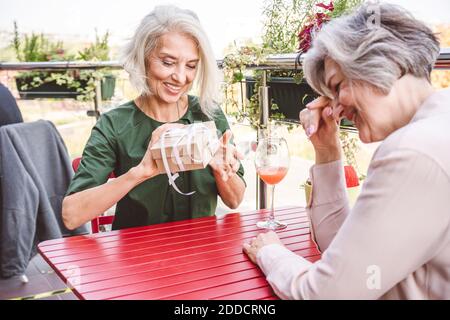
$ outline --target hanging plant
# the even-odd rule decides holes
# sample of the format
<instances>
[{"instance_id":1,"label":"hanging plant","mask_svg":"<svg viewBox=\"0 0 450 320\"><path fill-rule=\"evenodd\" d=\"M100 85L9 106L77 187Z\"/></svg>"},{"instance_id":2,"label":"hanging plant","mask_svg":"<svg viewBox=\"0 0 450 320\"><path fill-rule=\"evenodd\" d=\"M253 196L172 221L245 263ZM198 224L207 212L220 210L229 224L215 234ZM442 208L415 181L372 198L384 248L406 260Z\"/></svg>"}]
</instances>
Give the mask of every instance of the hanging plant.
<instances>
[{"instance_id":1,"label":"hanging plant","mask_svg":"<svg viewBox=\"0 0 450 320\"><path fill-rule=\"evenodd\" d=\"M265 61L265 52L263 48L255 45L251 46L235 47L232 52L225 56L222 63L222 68L224 76L224 87L225 103L232 108L231 115L235 116L238 121L248 120L251 126L256 129L263 128L260 122L259 104L258 93L259 88L262 84L262 72L257 70L253 71L252 75L255 81L255 85L248 99L244 100L243 95L246 78L248 74L247 66L257 66ZM283 114L272 113L273 118L279 120L284 118ZM241 94L240 105L238 95L235 90L237 85L240 85ZM271 102L270 107L272 111L276 111L279 107L275 104Z\"/></svg>"},{"instance_id":2,"label":"hanging plant","mask_svg":"<svg viewBox=\"0 0 450 320\"><path fill-rule=\"evenodd\" d=\"M80 101L92 101L95 96L95 90L97 81L104 81L105 77L112 76L112 73L106 69L100 70L77 70L55 71L42 71L20 72L16 77L16 83L20 94L23 98L46 97L75 97ZM20 35L18 29L17 23L14 21L14 36L12 41L12 45L15 50L17 59L22 62L70 61L76 60L91 61L109 60L108 31L103 37L99 37L96 33L96 41L83 50L78 52L78 55L68 54L61 41L52 42L43 34ZM50 93L45 93L46 88Z\"/></svg>"},{"instance_id":3,"label":"hanging plant","mask_svg":"<svg viewBox=\"0 0 450 320\"><path fill-rule=\"evenodd\" d=\"M247 119L254 128L261 128L259 109L259 88L262 84L262 71L256 70L248 73L245 66L249 64L256 65L263 62L269 54L292 53L296 51L297 45L297 31L309 16L310 10L319 1L289 0L273 0L265 2L263 13L263 27L262 44L257 46L235 47L233 51L224 58L223 63L225 83L224 92L226 104L232 107L234 115L240 120ZM295 84L300 84L304 78L301 70L269 70L267 74L269 83L277 77L293 78ZM270 121L280 121L285 120L285 114L281 113L278 105L273 99L269 102L270 114ZM233 90L239 82L243 93L245 85L247 85L247 99L237 99L237 95ZM247 81L246 77L252 77L251 82ZM294 127L289 123L289 128ZM298 104L302 103L300 98Z\"/></svg>"}]
</instances>

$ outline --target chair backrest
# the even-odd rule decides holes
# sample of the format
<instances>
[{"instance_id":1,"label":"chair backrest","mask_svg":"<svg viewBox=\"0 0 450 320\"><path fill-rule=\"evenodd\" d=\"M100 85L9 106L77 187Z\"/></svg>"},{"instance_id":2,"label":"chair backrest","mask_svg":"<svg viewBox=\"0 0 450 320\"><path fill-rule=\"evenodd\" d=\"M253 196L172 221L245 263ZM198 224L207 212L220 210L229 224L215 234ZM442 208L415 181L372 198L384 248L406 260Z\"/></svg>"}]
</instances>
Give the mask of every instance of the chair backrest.
<instances>
[{"instance_id":1,"label":"chair backrest","mask_svg":"<svg viewBox=\"0 0 450 320\"><path fill-rule=\"evenodd\" d=\"M98 233L100 230L100 226L105 225L109 225L113 223L115 217L113 216L99 216L91 220L91 225L92 233ZM79 157L72 160L72 167L75 173L78 169L79 165L81 161L81 157ZM109 176L109 178L115 178L114 172L110 172L112 173Z\"/></svg>"}]
</instances>

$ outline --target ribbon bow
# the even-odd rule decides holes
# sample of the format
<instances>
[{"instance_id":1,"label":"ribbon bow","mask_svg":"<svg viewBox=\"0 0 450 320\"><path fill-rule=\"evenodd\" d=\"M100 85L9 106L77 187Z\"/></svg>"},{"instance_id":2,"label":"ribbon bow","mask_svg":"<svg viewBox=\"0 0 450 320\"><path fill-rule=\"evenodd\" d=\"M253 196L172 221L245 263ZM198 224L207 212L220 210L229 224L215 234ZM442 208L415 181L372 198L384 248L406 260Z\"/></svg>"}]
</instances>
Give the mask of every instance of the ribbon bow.
<instances>
[{"instance_id":1,"label":"ribbon bow","mask_svg":"<svg viewBox=\"0 0 450 320\"><path fill-rule=\"evenodd\" d=\"M202 123L195 123L185 128L175 128L169 129L163 133L160 139L162 162L170 185L180 194L189 196L195 193L195 191L184 193L180 191L175 182L175 181L179 176L178 172L172 175L168 161L165 148L166 146L166 138L169 136L179 137L172 146L172 158L174 158L176 164L181 171L185 171L185 168L180 157L178 146L181 141L186 138L188 148L187 149L187 156L195 163L201 163L203 159L196 159L192 153L191 146L193 140L199 132L203 138L206 133L207 146L214 155L218 147L219 143L217 138L207 126Z\"/></svg>"}]
</instances>

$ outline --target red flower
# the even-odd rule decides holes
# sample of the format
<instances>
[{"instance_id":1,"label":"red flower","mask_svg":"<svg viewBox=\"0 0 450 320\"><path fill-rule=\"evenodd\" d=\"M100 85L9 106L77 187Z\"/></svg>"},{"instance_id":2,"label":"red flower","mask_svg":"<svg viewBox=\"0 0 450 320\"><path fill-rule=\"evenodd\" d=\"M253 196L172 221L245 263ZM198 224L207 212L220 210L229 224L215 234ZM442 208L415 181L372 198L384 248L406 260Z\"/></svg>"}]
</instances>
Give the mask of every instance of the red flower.
<instances>
[{"instance_id":1,"label":"red flower","mask_svg":"<svg viewBox=\"0 0 450 320\"><path fill-rule=\"evenodd\" d=\"M330 20L329 16L327 14L323 13L316 13L315 18L315 24L319 27L321 26L323 22Z\"/></svg>"},{"instance_id":2,"label":"red flower","mask_svg":"<svg viewBox=\"0 0 450 320\"><path fill-rule=\"evenodd\" d=\"M300 52L306 52L310 48L312 41L312 31L320 29L323 23L330 20L330 16L326 13L320 12L316 12L312 21L305 25L299 33L298 35L299 43L299 48L298 48ZM324 9L330 12L334 11L334 6L332 1L328 5L321 3L317 4L316 6Z\"/></svg>"},{"instance_id":3,"label":"red flower","mask_svg":"<svg viewBox=\"0 0 450 320\"><path fill-rule=\"evenodd\" d=\"M310 47L312 40L312 36L311 34L313 30L314 26L314 24L308 24L299 34L299 42L300 42L299 46L299 50L303 51L301 52L306 52Z\"/></svg>"},{"instance_id":4,"label":"red flower","mask_svg":"<svg viewBox=\"0 0 450 320\"><path fill-rule=\"evenodd\" d=\"M334 10L334 6L332 1L329 1L331 2L327 5L323 3L316 4L316 6L324 9L329 11L333 11Z\"/></svg>"}]
</instances>

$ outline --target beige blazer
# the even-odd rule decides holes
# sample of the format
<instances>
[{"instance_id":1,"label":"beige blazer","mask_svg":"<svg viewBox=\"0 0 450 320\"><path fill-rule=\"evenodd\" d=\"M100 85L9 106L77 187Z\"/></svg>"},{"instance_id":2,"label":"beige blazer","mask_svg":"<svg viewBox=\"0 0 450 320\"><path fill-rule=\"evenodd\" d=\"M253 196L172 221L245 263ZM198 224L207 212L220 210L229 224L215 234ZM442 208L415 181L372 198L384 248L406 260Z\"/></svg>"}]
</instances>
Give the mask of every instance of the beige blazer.
<instances>
[{"instance_id":1,"label":"beige blazer","mask_svg":"<svg viewBox=\"0 0 450 320\"><path fill-rule=\"evenodd\" d=\"M257 261L276 293L283 299L450 299L450 88L433 94L421 106L409 124L389 135L381 144L373 156L361 193L352 210L349 209L345 188L342 161L312 166L310 172L313 188L311 205L307 208L315 240L323 254L321 260L313 264L298 256L280 245L267 245L258 252Z\"/></svg>"}]
</instances>

